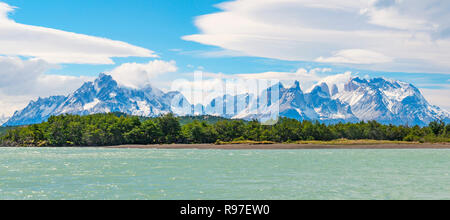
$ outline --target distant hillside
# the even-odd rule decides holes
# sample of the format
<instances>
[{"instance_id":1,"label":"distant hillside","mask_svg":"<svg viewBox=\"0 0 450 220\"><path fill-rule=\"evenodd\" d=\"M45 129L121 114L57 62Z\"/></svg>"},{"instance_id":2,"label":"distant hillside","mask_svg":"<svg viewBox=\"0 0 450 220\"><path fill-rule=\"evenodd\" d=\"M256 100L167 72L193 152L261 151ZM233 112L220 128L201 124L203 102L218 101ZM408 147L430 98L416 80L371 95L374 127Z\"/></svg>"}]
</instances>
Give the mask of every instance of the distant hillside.
<instances>
[{"instance_id":1,"label":"distant hillside","mask_svg":"<svg viewBox=\"0 0 450 220\"><path fill-rule=\"evenodd\" d=\"M191 123L194 121L206 122L209 124L214 124L220 121L221 121L225 120L230 121L234 119L230 119L222 117L205 115L203 116L184 116L178 117L179 120L181 125L183 125Z\"/></svg>"},{"instance_id":2,"label":"distant hillside","mask_svg":"<svg viewBox=\"0 0 450 220\"><path fill-rule=\"evenodd\" d=\"M209 124L214 124L220 121L242 121L244 120L232 119L226 118L218 116L202 115L200 116L180 116L176 117L179 121L181 125L185 125L194 122L194 121L205 122ZM118 117L124 116L125 117L134 116L123 113L117 112L112 113ZM154 117L137 116L141 121L145 121L154 118Z\"/></svg>"},{"instance_id":3,"label":"distant hillside","mask_svg":"<svg viewBox=\"0 0 450 220\"><path fill-rule=\"evenodd\" d=\"M4 136L2 135L6 134L7 131L13 129L18 128L16 127L0 127L0 136Z\"/></svg>"},{"instance_id":4,"label":"distant hillside","mask_svg":"<svg viewBox=\"0 0 450 220\"><path fill-rule=\"evenodd\" d=\"M235 121L233 120L240 121L236 119L231 119L218 116L204 115L200 115L202 116L180 116L176 117L179 121L181 125L185 125L191 123L195 121L203 122L207 122L209 124L214 124L220 121L225 121L223 120L230 121ZM125 116L123 117L127 117L134 116L128 114L117 112L115 112L111 114L113 114L118 117ZM141 121L145 121L154 118L154 117L137 116Z\"/></svg>"}]
</instances>

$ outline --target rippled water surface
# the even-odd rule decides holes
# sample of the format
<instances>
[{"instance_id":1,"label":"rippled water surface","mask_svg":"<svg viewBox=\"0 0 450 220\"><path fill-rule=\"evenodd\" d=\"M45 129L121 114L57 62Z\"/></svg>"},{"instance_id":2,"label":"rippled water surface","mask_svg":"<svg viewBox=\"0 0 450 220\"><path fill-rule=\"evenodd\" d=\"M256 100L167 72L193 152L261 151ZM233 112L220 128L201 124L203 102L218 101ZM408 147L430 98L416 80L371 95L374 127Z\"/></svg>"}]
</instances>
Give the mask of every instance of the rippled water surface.
<instances>
[{"instance_id":1,"label":"rippled water surface","mask_svg":"<svg viewBox=\"0 0 450 220\"><path fill-rule=\"evenodd\" d=\"M250 150L236 151L214 150L158 150L83 148L0 148L0 199L450 199L450 150Z\"/></svg>"}]
</instances>

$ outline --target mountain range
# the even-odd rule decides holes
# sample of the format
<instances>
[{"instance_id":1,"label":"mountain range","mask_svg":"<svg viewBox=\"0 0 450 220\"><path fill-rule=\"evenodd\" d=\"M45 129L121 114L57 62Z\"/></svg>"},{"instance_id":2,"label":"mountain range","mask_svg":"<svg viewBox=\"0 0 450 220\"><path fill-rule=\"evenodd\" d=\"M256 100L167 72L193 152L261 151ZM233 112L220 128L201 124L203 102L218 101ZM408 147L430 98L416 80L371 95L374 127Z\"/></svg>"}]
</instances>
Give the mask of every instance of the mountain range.
<instances>
[{"instance_id":1,"label":"mountain range","mask_svg":"<svg viewBox=\"0 0 450 220\"><path fill-rule=\"evenodd\" d=\"M166 93L149 85L142 89L134 89L121 86L110 76L105 74L101 74L95 81L86 83L77 90L67 96L53 96L32 101L23 109L17 112L2 126L14 126L41 123L53 115L71 114L84 115L99 113L120 112L132 115L152 117L171 112L179 116L192 115L210 115L228 118L250 120L270 117L275 111L280 116L302 120L317 120L325 123L352 122L375 120L384 124L407 125L426 125L432 121L439 120L450 121L450 114L436 106L429 104L418 89L411 84L383 78L365 79L357 77L350 78L344 82L337 82L333 80L323 80L307 91L302 90L297 80L292 87L286 87L280 83L274 85L264 90L259 94L223 95L212 100L206 105L191 105L187 99L179 92L175 91ZM260 97L271 97L265 99Z\"/></svg>"}]
</instances>

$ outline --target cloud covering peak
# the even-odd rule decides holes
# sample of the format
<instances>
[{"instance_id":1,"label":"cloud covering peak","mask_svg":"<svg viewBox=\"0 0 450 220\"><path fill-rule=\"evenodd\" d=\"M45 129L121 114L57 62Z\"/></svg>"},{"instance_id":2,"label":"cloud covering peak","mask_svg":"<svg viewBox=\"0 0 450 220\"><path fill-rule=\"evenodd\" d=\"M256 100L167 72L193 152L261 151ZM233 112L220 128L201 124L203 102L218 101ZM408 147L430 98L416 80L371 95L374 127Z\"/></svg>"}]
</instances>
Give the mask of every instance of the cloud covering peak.
<instances>
[{"instance_id":1,"label":"cloud covering peak","mask_svg":"<svg viewBox=\"0 0 450 220\"><path fill-rule=\"evenodd\" d=\"M120 84L124 86L136 89L145 87L152 84L152 80L160 75L170 73L175 73L178 69L175 61L170 61L154 60L147 63L126 63L119 66L108 73Z\"/></svg>"}]
</instances>

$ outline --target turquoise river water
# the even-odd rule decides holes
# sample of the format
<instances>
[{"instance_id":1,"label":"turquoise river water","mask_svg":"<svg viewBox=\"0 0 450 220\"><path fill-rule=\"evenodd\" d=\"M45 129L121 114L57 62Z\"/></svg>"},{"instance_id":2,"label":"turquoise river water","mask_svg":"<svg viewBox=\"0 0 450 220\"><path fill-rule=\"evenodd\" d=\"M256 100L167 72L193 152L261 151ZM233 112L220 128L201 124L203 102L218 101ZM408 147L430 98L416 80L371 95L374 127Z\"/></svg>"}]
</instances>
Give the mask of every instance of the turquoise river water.
<instances>
[{"instance_id":1,"label":"turquoise river water","mask_svg":"<svg viewBox=\"0 0 450 220\"><path fill-rule=\"evenodd\" d=\"M187 199L191 200L202 199L290 199L450 199L450 150L241 150L163 150L84 148L0 148L0 199Z\"/></svg>"}]
</instances>

